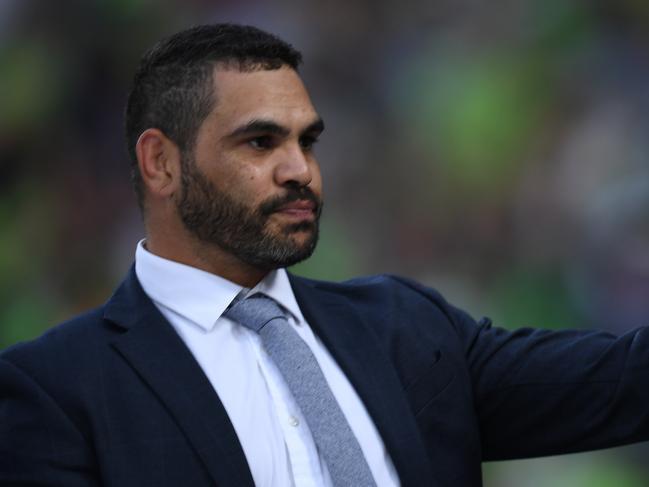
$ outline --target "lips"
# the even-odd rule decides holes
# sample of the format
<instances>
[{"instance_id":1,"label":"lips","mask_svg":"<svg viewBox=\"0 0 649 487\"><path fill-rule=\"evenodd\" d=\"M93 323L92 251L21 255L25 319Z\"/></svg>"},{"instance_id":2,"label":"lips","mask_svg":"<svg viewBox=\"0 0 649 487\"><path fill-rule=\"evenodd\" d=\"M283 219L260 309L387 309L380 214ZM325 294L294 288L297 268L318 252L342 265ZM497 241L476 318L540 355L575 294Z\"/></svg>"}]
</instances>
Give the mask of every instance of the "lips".
<instances>
[{"instance_id":1,"label":"lips","mask_svg":"<svg viewBox=\"0 0 649 487\"><path fill-rule=\"evenodd\" d=\"M297 223L309 221L312 223L318 219L321 209L321 201L310 188L304 187L299 189L289 188L286 193L280 196L272 197L268 199L260 205L259 210L261 215L268 217L274 215L288 220Z\"/></svg>"},{"instance_id":2,"label":"lips","mask_svg":"<svg viewBox=\"0 0 649 487\"><path fill-rule=\"evenodd\" d=\"M313 201L307 200L298 200L296 201L288 202L278 207L275 211L277 213L301 218L314 217L317 205Z\"/></svg>"},{"instance_id":3,"label":"lips","mask_svg":"<svg viewBox=\"0 0 649 487\"><path fill-rule=\"evenodd\" d=\"M296 201L288 202L278 208L277 211L311 211L311 212L315 211L316 205L313 201L307 200L298 200Z\"/></svg>"}]
</instances>

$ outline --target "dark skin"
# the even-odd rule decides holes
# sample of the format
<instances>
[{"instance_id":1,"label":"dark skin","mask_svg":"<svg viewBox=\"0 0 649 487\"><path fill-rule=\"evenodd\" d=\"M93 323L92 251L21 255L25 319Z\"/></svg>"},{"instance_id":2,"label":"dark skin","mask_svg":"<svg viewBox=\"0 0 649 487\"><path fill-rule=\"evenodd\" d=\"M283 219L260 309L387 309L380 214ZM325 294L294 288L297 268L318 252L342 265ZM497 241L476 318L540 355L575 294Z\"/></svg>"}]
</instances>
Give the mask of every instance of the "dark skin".
<instances>
[{"instance_id":1,"label":"dark skin","mask_svg":"<svg viewBox=\"0 0 649 487\"><path fill-rule=\"evenodd\" d=\"M251 208L256 208L268 198L283 195L288 187L309 187L320 199L322 191L319 166L313 154L313 145L324 127L298 74L285 65L281 69L244 72L217 66L214 73L215 106L199 129L194 150L195 166L221 191L226 192ZM186 228L179 216L176 204L181 191L181 153L177 145L158 129L150 128L142 133L136 145L136 153L145 188L145 224L147 249L156 255L213 273L246 287L254 287L269 271L251 265L213 243L202 241ZM271 214L263 231L298 245L306 244L310 236L308 230L285 231L297 223L316 218L315 211L306 201L296 201Z\"/></svg>"}]
</instances>

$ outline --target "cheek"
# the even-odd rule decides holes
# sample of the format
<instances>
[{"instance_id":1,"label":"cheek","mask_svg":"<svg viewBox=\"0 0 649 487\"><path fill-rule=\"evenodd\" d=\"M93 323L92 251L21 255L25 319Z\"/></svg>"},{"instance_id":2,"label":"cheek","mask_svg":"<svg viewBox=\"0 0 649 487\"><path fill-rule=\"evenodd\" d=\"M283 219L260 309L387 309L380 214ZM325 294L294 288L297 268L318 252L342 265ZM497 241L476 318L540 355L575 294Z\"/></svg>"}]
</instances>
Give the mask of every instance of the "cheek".
<instances>
[{"instance_id":1,"label":"cheek","mask_svg":"<svg viewBox=\"0 0 649 487\"><path fill-rule=\"evenodd\" d=\"M264 179L263 171L258 166L251 164L247 164L237 158L234 158L223 161L219 186L226 190L234 194L257 194L257 188L261 186Z\"/></svg>"},{"instance_id":2,"label":"cheek","mask_svg":"<svg viewBox=\"0 0 649 487\"><path fill-rule=\"evenodd\" d=\"M262 196L268 192L270 187L268 176L261 169L252 167L241 171L237 178L239 187L248 194L255 196Z\"/></svg>"},{"instance_id":3,"label":"cheek","mask_svg":"<svg viewBox=\"0 0 649 487\"><path fill-rule=\"evenodd\" d=\"M263 173L256 169L246 169L235 175L225 184L225 189L237 199L244 202L248 205L252 206L256 206L267 198L271 192L270 186Z\"/></svg>"}]
</instances>

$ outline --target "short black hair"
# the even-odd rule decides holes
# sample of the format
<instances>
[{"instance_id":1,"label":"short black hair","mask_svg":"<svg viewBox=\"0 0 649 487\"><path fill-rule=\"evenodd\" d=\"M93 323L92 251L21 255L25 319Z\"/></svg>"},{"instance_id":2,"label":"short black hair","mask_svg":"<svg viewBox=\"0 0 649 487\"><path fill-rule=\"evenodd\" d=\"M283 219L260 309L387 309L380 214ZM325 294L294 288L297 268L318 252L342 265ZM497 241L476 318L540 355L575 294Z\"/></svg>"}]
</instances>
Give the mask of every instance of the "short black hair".
<instances>
[{"instance_id":1,"label":"short black hair","mask_svg":"<svg viewBox=\"0 0 649 487\"><path fill-rule=\"evenodd\" d=\"M138 138L146 128L158 128L168 137L175 142L183 153L193 150L198 129L215 104L212 85L214 67L219 63L242 71L273 70L286 65L297 71L302 55L289 44L275 36L252 26L225 23L197 26L174 34L160 41L144 54L134 77L133 86L128 98L125 116L126 141L131 163L131 176L140 209L144 209L144 195L142 178L139 170L135 148Z\"/></svg>"}]
</instances>

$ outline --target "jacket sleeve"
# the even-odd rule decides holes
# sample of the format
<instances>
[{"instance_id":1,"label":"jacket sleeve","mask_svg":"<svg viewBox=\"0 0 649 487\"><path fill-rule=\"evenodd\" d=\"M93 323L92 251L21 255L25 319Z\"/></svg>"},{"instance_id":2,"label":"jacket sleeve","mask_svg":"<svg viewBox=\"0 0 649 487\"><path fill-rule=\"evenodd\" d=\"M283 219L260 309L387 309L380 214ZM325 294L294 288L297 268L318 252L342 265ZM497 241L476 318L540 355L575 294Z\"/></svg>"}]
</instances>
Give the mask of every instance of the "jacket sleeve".
<instances>
[{"instance_id":1,"label":"jacket sleeve","mask_svg":"<svg viewBox=\"0 0 649 487\"><path fill-rule=\"evenodd\" d=\"M639 328L620 336L589 330L556 331L528 328L511 331L493 326L490 320L485 318L477 322L465 312L448 304L434 291L409 281L402 281L444 311L455 331L470 379L474 404L480 430L483 460L501 460L568 453L616 446L649 439L649 328Z\"/></svg>"},{"instance_id":2,"label":"jacket sleeve","mask_svg":"<svg viewBox=\"0 0 649 487\"><path fill-rule=\"evenodd\" d=\"M87 440L49 394L32 378L22 370L7 360L0 358L0 485L15 485L35 487L92 487L99 486L93 452Z\"/></svg>"},{"instance_id":3,"label":"jacket sleeve","mask_svg":"<svg viewBox=\"0 0 649 487\"><path fill-rule=\"evenodd\" d=\"M510 332L494 327L487 320L479 326L467 351L467 359L474 385L475 398L481 429L484 456L490 460L559 454L610 447L649 439L649 329L641 328L618 337L607 333L590 331L556 331L525 329Z\"/></svg>"}]
</instances>

